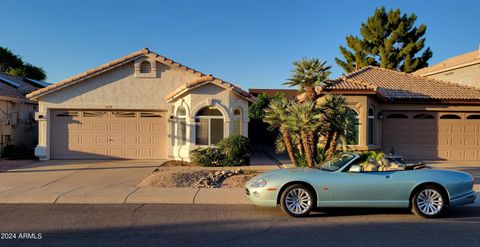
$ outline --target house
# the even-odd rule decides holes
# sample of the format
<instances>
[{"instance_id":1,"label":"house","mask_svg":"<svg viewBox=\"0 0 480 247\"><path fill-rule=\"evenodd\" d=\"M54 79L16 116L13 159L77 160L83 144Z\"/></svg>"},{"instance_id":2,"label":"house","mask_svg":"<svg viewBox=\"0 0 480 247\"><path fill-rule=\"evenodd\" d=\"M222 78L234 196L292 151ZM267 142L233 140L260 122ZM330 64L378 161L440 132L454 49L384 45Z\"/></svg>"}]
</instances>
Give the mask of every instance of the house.
<instances>
[{"instance_id":1,"label":"house","mask_svg":"<svg viewBox=\"0 0 480 247\"><path fill-rule=\"evenodd\" d=\"M316 92L320 95L331 94L341 94L345 96L348 104L358 117L359 125L355 140L351 148L357 150L382 150L387 153L394 152L399 155L404 155L407 159L422 160L480 160L480 89L455 83L369 66L331 81L328 85L323 85L316 88Z\"/></svg>"},{"instance_id":2,"label":"house","mask_svg":"<svg viewBox=\"0 0 480 247\"><path fill-rule=\"evenodd\" d=\"M450 58L429 67L423 68L412 73L412 74L430 78L454 82L469 86L480 88L480 50L476 50L471 52Z\"/></svg>"},{"instance_id":3,"label":"house","mask_svg":"<svg viewBox=\"0 0 480 247\"><path fill-rule=\"evenodd\" d=\"M263 93L271 97L277 94L282 94L286 96L288 100L289 99L294 99L296 98L298 94L298 90L290 89L249 89L248 92L255 97L259 97L257 96Z\"/></svg>"},{"instance_id":4,"label":"house","mask_svg":"<svg viewBox=\"0 0 480 247\"><path fill-rule=\"evenodd\" d=\"M189 151L193 148L215 144L221 139L234 134L248 135L248 103L255 98L237 86L210 75L205 74L153 52L146 48L29 94L28 99L39 102L39 111L37 118L39 125L39 141L34 154L43 160L59 159L189 159Z\"/></svg>"},{"instance_id":5,"label":"house","mask_svg":"<svg viewBox=\"0 0 480 247\"><path fill-rule=\"evenodd\" d=\"M0 72L0 149L3 149L5 146L10 145L20 146L27 149L33 149L37 142L37 124L34 120L34 112L37 111L37 102L26 99L25 95L31 92L44 87L47 83L27 78L16 76L14 76Z\"/></svg>"}]
</instances>

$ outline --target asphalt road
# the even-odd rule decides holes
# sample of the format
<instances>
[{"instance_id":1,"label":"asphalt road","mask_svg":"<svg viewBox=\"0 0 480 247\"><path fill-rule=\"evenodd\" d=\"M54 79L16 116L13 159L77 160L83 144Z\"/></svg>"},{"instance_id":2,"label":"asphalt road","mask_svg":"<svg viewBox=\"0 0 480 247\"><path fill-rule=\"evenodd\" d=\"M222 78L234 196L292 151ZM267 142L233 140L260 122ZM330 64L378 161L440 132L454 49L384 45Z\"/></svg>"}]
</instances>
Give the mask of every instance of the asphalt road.
<instances>
[{"instance_id":1,"label":"asphalt road","mask_svg":"<svg viewBox=\"0 0 480 247\"><path fill-rule=\"evenodd\" d=\"M3 237L13 234L18 235L16 240L0 240L0 246L140 246L304 246L446 246L479 246L480 216L480 207L465 207L452 210L443 219L426 220L415 216L404 210L330 210L326 212L317 212L309 218L296 219L284 215L280 210L260 208L248 205L240 206L218 205L64 205L40 205L25 204L21 205L0 205L0 231ZM41 233L41 239L18 239L19 237L40 238Z\"/></svg>"}]
</instances>

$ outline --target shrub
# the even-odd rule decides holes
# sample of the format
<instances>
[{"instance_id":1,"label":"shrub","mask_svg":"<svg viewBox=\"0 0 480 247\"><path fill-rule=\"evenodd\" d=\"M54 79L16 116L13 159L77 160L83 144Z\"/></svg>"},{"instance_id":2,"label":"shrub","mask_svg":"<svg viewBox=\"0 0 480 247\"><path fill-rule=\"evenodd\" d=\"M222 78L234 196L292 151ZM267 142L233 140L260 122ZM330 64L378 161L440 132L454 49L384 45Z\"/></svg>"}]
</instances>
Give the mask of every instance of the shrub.
<instances>
[{"instance_id":1,"label":"shrub","mask_svg":"<svg viewBox=\"0 0 480 247\"><path fill-rule=\"evenodd\" d=\"M295 160L297 164L297 167L308 167L307 159L306 158L305 154L303 154L296 152L294 155Z\"/></svg>"},{"instance_id":2,"label":"shrub","mask_svg":"<svg viewBox=\"0 0 480 247\"><path fill-rule=\"evenodd\" d=\"M217 145L218 149L224 154L225 158L223 162L225 166L235 166L248 165L250 164L249 153L249 142L248 138L241 135L233 135L229 137L222 139Z\"/></svg>"},{"instance_id":3,"label":"shrub","mask_svg":"<svg viewBox=\"0 0 480 247\"><path fill-rule=\"evenodd\" d=\"M25 144L21 144L17 145L6 145L1 151L1 156L2 158L13 159L31 159L35 158L34 153L32 148L28 148Z\"/></svg>"},{"instance_id":4,"label":"shrub","mask_svg":"<svg viewBox=\"0 0 480 247\"><path fill-rule=\"evenodd\" d=\"M209 147L205 148L198 148L194 150L191 151L190 154L192 162L201 166L207 167L212 166L222 166L222 162L225 158L224 154L216 147Z\"/></svg>"},{"instance_id":5,"label":"shrub","mask_svg":"<svg viewBox=\"0 0 480 247\"><path fill-rule=\"evenodd\" d=\"M223 139L215 146L204 148L198 148L190 152L191 161L201 166L237 166L248 165L250 164L249 155L249 143L248 138L240 135L234 135Z\"/></svg>"}]
</instances>

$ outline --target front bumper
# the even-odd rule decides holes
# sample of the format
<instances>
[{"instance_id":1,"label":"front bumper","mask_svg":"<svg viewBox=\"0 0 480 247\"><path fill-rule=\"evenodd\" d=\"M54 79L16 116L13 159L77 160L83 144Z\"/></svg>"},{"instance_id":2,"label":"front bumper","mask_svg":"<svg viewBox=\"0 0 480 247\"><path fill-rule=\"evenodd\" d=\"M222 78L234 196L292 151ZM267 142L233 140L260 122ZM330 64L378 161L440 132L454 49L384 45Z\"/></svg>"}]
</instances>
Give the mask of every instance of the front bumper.
<instances>
[{"instance_id":1,"label":"front bumper","mask_svg":"<svg viewBox=\"0 0 480 247\"><path fill-rule=\"evenodd\" d=\"M246 187L245 189L245 193L248 199L254 204L258 206L272 207L276 207L277 203L277 193L273 191L269 191L265 188L260 188Z\"/></svg>"},{"instance_id":2,"label":"front bumper","mask_svg":"<svg viewBox=\"0 0 480 247\"><path fill-rule=\"evenodd\" d=\"M477 193L474 191L472 191L468 193L459 197L450 200L449 206L457 206L469 204L474 203L475 199L476 201Z\"/></svg>"}]
</instances>

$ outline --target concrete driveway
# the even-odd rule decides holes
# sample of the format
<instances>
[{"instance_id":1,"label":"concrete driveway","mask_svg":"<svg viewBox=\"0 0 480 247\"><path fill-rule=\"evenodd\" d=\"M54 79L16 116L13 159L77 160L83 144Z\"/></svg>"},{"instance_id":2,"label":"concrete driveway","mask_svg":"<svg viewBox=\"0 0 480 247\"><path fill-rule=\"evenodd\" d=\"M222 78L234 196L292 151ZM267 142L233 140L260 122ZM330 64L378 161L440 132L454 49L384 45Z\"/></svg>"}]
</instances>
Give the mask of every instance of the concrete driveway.
<instances>
[{"instance_id":1,"label":"concrete driveway","mask_svg":"<svg viewBox=\"0 0 480 247\"><path fill-rule=\"evenodd\" d=\"M50 203L65 200L64 203L71 201L77 203L82 202L82 198L89 198L90 201L94 197L97 202L101 202L103 197L106 202L116 202L123 203L126 197L136 189L138 184L155 169L161 165L164 161L117 161L68 161L56 160L52 161L37 162L4 172L0 173L0 198L6 201L20 203L28 202L43 203ZM68 197L62 198L62 196L68 194ZM112 195L119 198L111 198Z\"/></svg>"}]
</instances>

